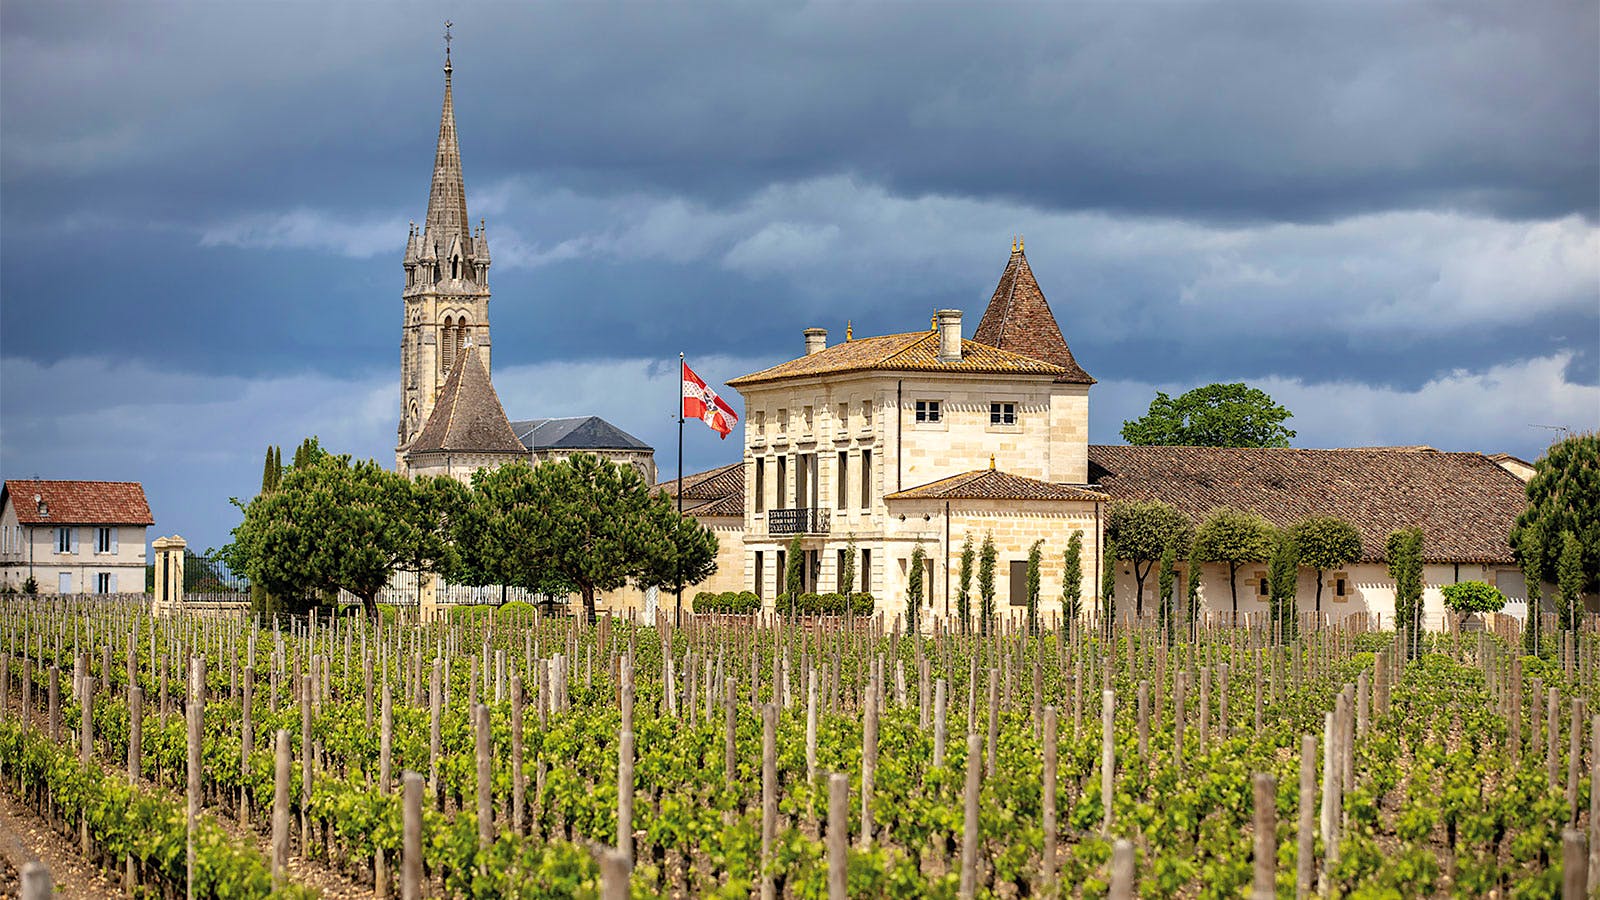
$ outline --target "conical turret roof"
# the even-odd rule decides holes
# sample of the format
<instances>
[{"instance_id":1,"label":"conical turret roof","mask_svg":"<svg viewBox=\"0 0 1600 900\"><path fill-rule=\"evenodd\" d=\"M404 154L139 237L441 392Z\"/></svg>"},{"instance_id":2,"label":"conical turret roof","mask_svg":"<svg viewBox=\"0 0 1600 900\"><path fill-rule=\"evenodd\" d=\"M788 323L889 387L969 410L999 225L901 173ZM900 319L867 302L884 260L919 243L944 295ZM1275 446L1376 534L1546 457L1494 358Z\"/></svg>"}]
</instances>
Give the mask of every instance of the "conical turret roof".
<instances>
[{"instance_id":1,"label":"conical turret roof","mask_svg":"<svg viewBox=\"0 0 1600 900\"><path fill-rule=\"evenodd\" d=\"M462 349L461 356L452 369L425 426L409 449L408 454L435 452L453 452L525 454L526 450L512 428L490 380L477 348L469 346Z\"/></svg>"},{"instance_id":2,"label":"conical turret roof","mask_svg":"<svg viewBox=\"0 0 1600 900\"><path fill-rule=\"evenodd\" d=\"M1020 241L1013 244L1012 254L973 337L978 342L1054 364L1065 370L1055 381L1069 383L1094 384L1095 380L1077 363L1031 270Z\"/></svg>"}]
</instances>

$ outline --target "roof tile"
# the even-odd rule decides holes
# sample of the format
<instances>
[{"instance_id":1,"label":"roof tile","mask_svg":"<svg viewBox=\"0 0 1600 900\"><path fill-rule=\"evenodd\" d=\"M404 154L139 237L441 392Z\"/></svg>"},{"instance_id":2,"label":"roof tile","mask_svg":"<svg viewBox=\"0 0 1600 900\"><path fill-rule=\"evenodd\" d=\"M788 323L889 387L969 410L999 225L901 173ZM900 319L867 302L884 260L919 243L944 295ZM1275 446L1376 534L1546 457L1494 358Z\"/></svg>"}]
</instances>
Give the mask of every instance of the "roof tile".
<instances>
[{"instance_id":1,"label":"roof tile","mask_svg":"<svg viewBox=\"0 0 1600 900\"><path fill-rule=\"evenodd\" d=\"M15 507L19 522L23 524L87 524L154 525L153 519L142 485L137 482L122 482L59 480L7 480L0 489L0 503L8 495ZM45 508L44 515L33 499L36 494Z\"/></svg>"}]
</instances>

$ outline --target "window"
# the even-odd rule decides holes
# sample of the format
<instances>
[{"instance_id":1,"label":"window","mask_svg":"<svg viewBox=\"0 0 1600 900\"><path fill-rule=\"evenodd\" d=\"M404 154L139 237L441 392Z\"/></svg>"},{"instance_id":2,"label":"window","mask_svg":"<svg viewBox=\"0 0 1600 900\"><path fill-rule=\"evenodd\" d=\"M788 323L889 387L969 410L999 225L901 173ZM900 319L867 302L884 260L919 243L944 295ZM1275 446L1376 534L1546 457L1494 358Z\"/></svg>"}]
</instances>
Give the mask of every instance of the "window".
<instances>
[{"instance_id":1,"label":"window","mask_svg":"<svg viewBox=\"0 0 1600 900\"><path fill-rule=\"evenodd\" d=\"M115 592L115 576L110 573L98 573L96 576L96 593L106 594Z\"/></svg>"},{"instance_id":2,"label":"window","mask_svg":"<svg viewBox=\"0 0 1600 900\"><path fill-rule=\"evenodd\" d=\"M1264 597L1270 595L1270 586L1268 578L1262 575L1259 579L1258 591L1259 595Z\"/></svg>"},{"instance_id":3,"label":"window","mask_svg":"<svg viewBox=\"0 0 1600 900\"><path fill-rule=\"evenodd\" d=\"M754 423L757 436L765 436L765 410L754 412Z\"/></svg>"},{"instance_id":4,"label":"window","mask_svg":"<svg viewBox=\"0 0 1600 900\"><path fill-rule=\"evenodd\" d=\"M846 509L848 497L848 453L842 451L837 454L836 485L835 484L836 508L840 510Z\"/></svg>"},{"instance_id":5,"label":"window","mask_svg":"<svg viewBox=\"0 0 1600 900\"><path fill-rule=\"evenodd\" d=\"M915 404L915 421L919 423L937 423L941 421L941 405L939 400L918 400Z\"/></svg>"},{"instance_id":6,"label":"window","mask_svg":"<svg viewBox=\"0 0 1600 900\"><path fill-rule=\"evenodd\" d=\"M757 458L755 462L754 483L754 513L764 513L766 507L765 488L765 458Z\"/></svg>"},{"instance_id":7,"label":"window","mask_svg":"<svg viewBox=\"0 0 1600 900\"><path fill-rule=\"evenodd\" d=\"M785 550L777 550L775 556L775 596L782 596L788 592L786 558L787 554Z\"/></svg>"},{"instance_id":8,"label":"window","mask_svg":"<svg viewBox=\"0 0 1600 900\"><path fill-rule=\"evenodd\" d=\"M780 436L786 434L788 422L788 413L787 409L779 408L776 414L776 424L777 432Z\"/></svg>"},{"instance_id":9,"label":"window","mask_svg":"<svg viewBox=\"0 0 1600 900\"><path fill-rule=\"evenodd\" d=\"M871 549L861 549L861 555L860 578L860 592L865 593L870 593L871 575Z\"/></svg>"},{"instance_id":10,"label":"window","mask_svg":"<svg viewBox=\"0 0 1600 900\"><path fill-rule=\"evenodd\" d=\"M755 551L754 556L754 592L758 597L764 597L764 555L763 551Z\"/></svg>"},{"instance_id":11,"label":"window","mask_svg":"<svg viewBox=\"0 0 1600 900\"><path fill-rule=\"evenodd\" d=\"M812 406L805 406L803 409L803 433L808 434L813 432L814 415Z\"/></svg>"},{"instance_id":12,"label":"window","mask_svg":"<svg viewBox=\"0 0 1600 900\"><path fill-rule=\"evenodd\" d=\"M837 414L836 430L843 431L848 428L848 412L849 408L848 403L840 402L837 406Z\"/></svg>"},{"instance_id":13,"label":"window","mask_svg":"<svg viewBox=\"0 0 1600 900\"><path fill-rule=\"evenodd\" d=\"M870 510L872 505L872 482L873 478L872 459L872 450L863 449L861 453L861 462L859 478L861 487L861 510Z\"/></svg>"},{"instance_id":14,"label":"window","mask_svg":"<svg viewBox=\"0 0 1600 900\"><path fill-rule=\"evenodd\" d=\"M113 535L113 529L109 527L100 527L96 529L96 540L95 553L110 553L114 552L115 546Z\"/></svg>"},{"instance_id":15,"label":"window","mask_svg":"<svg viewBox=\"0 0 1600 900\"><path fill-rule=\"evenodd\" d=\"M781 509L788 507L787 484L787 456L777 456L776 461L776 489L775 508Z\"/></svg>"},{"instance_id":16,"label":"window","mask_svg":"<svg viewBox=\"0 0 1600 900\"><path fill-rule=\"evenodd\" d=\"M72 552L72 529L69 527L58 527L56 530L56 553L68 554Z\"/></svg>"},{"instance_id":17,"label":"window","mask_svg":"<svg viewBox=\"0 0 1600 900\"><path fill-rule=\"evenodd\" d=\"M1009 402L991 402L990 407L990 425L1013 425L1017 423L1015 403Z\"/></svg>"},{"instance_id":18,"label":"window","mask_svg":"<svg viewBox=\"0 0 1600 900\"><path fill-rule=\"evenodd\" d=\"M1350 586L1345 573L1333 573L1333 600L1336 602L1344 602L1348 601L1350 594Z\"/></svg>"},{"instance_id":19,"label":"window","mask_svg":"<svg viewBox=\"0 0 1600 900\"><path fill-rule=\"evenodd\" d=\"M868 427L872 424L873 412L873 405L871 400L864 400L861 404L863 427Z\"/></svg>"},{"instance_id":20,"label":"window","mask_svg":"<svg viewBox=\"0 0 1600 900\"><path fill-rule=\"evenodd\" d=\"M70 594L72 590L72 581L70 572L60 572L58 575L58 593L65 594Z\"/></svg>"},{"instance_id":21,"label":"window","mask_svg":"<svg viewBox=\"0 0 1600 900\"><path fill-rule=\"evenodd\" d=\"M1014 560L1009 563L1010 601L1010 605L1015 607L1027 605L1027 560Z\"/></svg>"}]
</instances>

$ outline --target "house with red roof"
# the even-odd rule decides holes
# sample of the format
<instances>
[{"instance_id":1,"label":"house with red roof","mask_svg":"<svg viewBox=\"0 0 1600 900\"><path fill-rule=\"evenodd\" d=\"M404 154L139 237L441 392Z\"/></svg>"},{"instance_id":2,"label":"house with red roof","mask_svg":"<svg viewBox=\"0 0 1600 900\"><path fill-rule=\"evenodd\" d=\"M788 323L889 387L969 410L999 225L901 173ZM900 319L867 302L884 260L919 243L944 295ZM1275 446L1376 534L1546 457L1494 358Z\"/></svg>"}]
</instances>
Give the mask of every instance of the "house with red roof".
<instances>
[{"instance_id":1,"label":"house with red roof","mask_svg":"<svg viewBox=\"0 0 1600 900\"><path fill-rule=\"evenodd\" d=\"M40 593L79 594L141 593L145 587L146 533L154 521L141 483L133 482L62 480L6 480L0 487L0 586L20 591L31 577Z\"/></svg>"}]
</instances>

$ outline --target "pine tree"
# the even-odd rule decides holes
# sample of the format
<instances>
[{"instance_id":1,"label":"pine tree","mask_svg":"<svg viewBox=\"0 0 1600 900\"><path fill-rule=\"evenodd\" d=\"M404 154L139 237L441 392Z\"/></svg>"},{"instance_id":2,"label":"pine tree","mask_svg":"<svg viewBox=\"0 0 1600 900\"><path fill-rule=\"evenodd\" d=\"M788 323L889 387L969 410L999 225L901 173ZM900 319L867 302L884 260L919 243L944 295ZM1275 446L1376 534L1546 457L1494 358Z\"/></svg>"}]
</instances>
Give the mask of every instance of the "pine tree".
<instances>
[{"instance_id":1,"label":"pine tree","mask_svg":"<svg viewBox=\"0 0 1600 900\"><path fill-rule=\"evenodd\" d=\"M1082 558L1083 532L1075 530L1069 539L1063 562L1063 601L1062 612L1064 625L1074 622L1080 617L1082 610Z\"/></svg>"}]
</instances>

